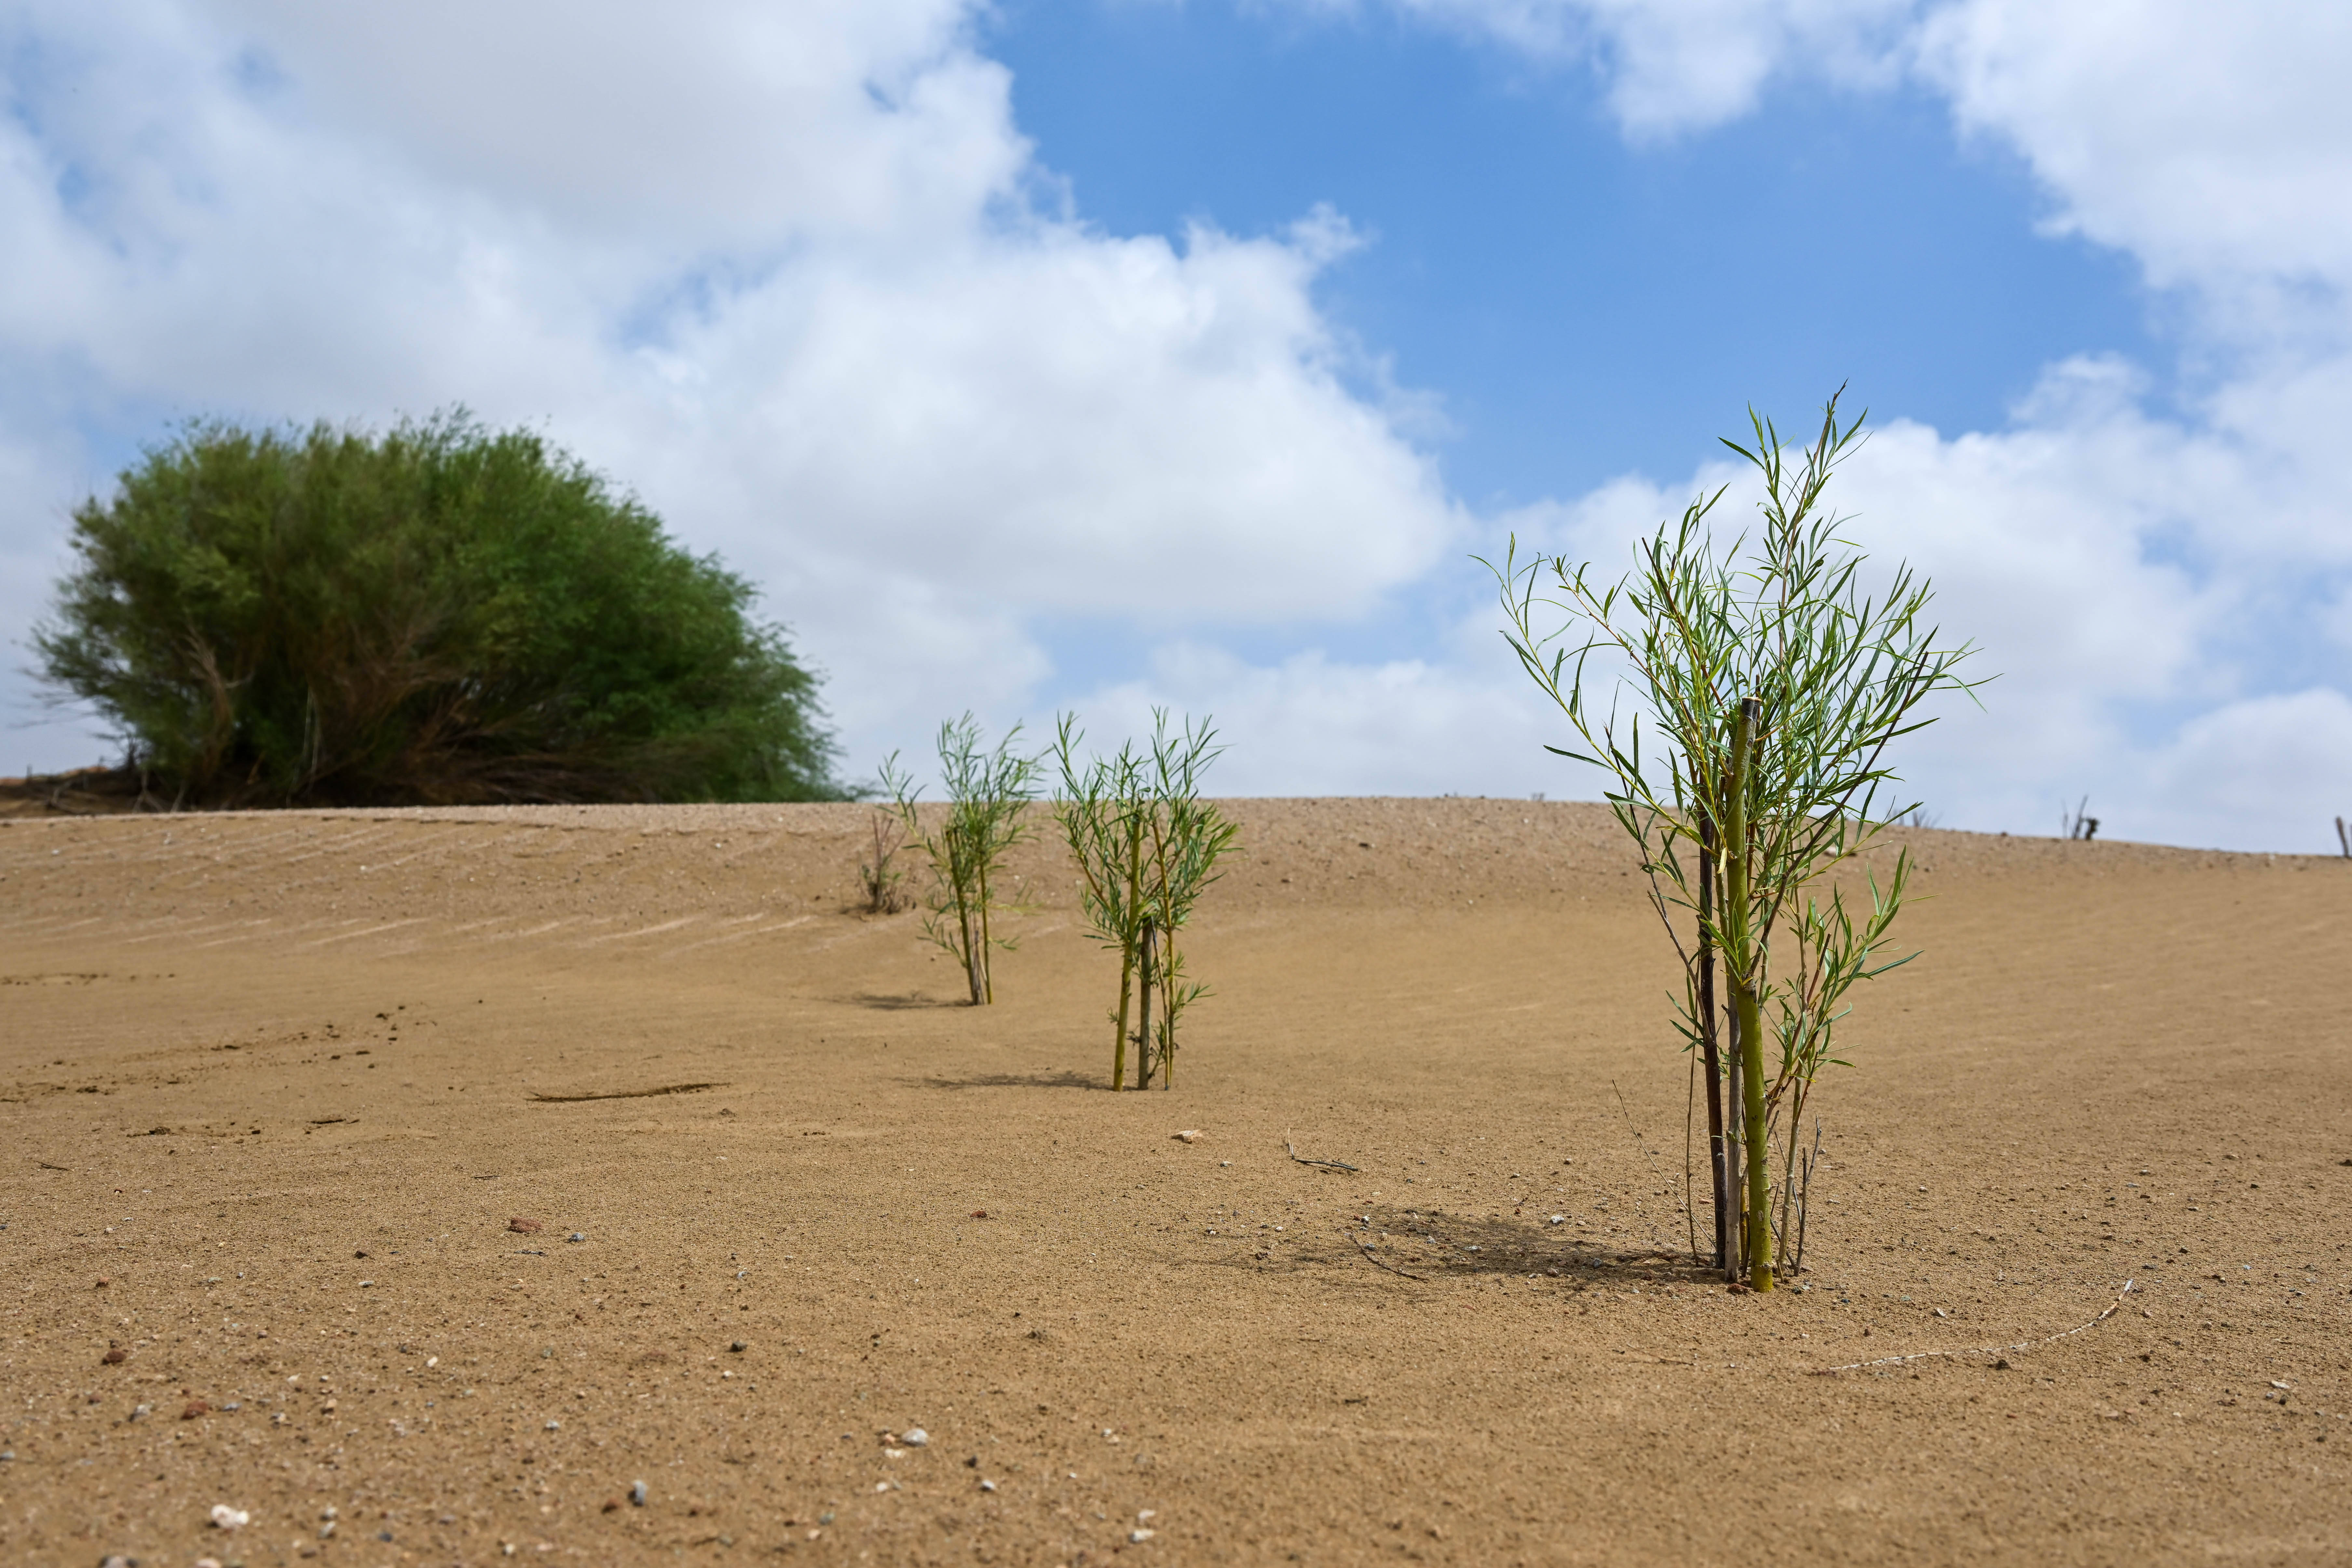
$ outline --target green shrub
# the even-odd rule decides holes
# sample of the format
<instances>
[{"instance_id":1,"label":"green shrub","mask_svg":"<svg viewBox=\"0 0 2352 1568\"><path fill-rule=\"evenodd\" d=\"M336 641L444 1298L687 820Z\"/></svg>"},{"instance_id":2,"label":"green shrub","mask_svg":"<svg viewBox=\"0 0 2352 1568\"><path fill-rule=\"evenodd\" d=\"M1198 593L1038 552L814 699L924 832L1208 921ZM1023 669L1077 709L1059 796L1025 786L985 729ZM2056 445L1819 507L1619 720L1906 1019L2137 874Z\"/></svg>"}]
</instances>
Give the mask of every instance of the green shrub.
<instances>
[{"instance_id":1,"label":"green shrub","mask_svg":"<svg viewBox=\"0 0 2352 1568\"><path fill-rule=\"evenodd\" d=\"M460 412L375 435L330 428L254 432L223 423L195 423L123 475L110 501L87 500L73 515L77 566L59 583L53 618L34 636L43 679L112 721L159 795L194 805L250 805L839 798L812 675L794 659L781 628L749 618L755 590L712 558L691 556L666 536L656 516L529 431L490 432Z\"/></svg>"}]
</instances>

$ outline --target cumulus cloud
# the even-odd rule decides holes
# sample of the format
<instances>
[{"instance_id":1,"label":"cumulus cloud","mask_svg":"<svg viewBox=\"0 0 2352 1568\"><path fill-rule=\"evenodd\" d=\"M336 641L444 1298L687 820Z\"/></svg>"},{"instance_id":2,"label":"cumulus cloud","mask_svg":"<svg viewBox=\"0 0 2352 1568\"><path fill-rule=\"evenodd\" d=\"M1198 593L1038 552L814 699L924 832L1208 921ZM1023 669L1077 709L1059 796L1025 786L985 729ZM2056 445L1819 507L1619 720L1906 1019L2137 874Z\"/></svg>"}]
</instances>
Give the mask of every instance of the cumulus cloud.
<instances>
[{"instance_id":1,"label":"cumulus cloud","mask_svg":"<svg viewBox=\"0 0 2352 1568\"><path fill-rule=\"evenodd\" d=\"M243 0L110 0L18 6L1 26L0 348L17 401L0 405L0 439L81 453L170 414L373 420L462 403L492 422L529 421L639 490L681 535L759 580L831 680L827 696L856 756L921 731L940 711L1016 704L1052 667L1034 630L1037 616L1117 616L1139 626L1301 624L1360 614L1422 574L1464 526L1433 467L1386 409L1351 390L1368 373L1314 303L1317 276L1354 243L1342 216L1318 211L1275 235L1106 236L1059 209L1010 115L1007 72L975 49L966 0L704 5L652 24L623 4L419 5L394 13ZM71 499L52 483L0 498L0 548L38 553ZM0 607L21 637L22 599Z\"/></svg>"},{"instance_id":2,"label":"cumulus cloud","mask_svg":"<svg viewBox=\"0 0 2352 1568\"><path fill-rule=\"evenodd\" d=\"M1905 556L1936 577L1947 621L1982 645L1986 712L1955 702L1912 752L1912 777L1966 826L2037 826L2086 790L2124 834L2245 847L2323 846L2325 780L2352 772L2339 712L2352 596L2352 452L2340 438L2352 409L2352 104L2336 88L2352 68L2352 13L2322 3L2233 9L2171 0L2055 7L2016 0L1718 0L1688 7L1621 5L1614 0L1387 0L1391 10L1498 42L1540 62L1590 61L1631 138L1723 126L1780 84L1808 75L1859 90L1905 81L1947 99L1957 135L2006 145L2033 171L2052 203L2043 226L2127 252L2185 321L2179 364L2161 368L2082 358L2053 364L1999 430L1941 433L1892 419L1848 467L1837 492L1856 538L1879 556ZM1632 539L1735 471L1707 464L1676 483L1636 476L1503 520L1548 546L1605 563L1624 561ZM1355 0L1298 0L1327 11L1354 9Z\"/></svg>"},{"instance_id":3,"label":"cumulus cloud","mask_svg":"<svg viewBox=\"0 0 2352 1568\"><path fill-rule=\"evenodd\" d=\"M1645 140L1704 131L1748 113L1774 81L1805 77L1853 85L1884 83L1899 76L1918 0L1685 0L1666 5L1652 0L1385 0L1390 9L1436 28L1497 43L1546 65L1588 65L1598 77L1607 103L1628 135ZM1343 16L1365 9L1373 0L1288 0L1295 8Z\"/></svg>"},{"instance_id":4,"label":"cumulus cloud","mask_svg":"<svg viewBox=\"0 0 2352 1568\"><path fill-rule=\"evenodd\" d=\"M1495 520L1468 517L1414 437L1423 420L1317 309L1317 279L1354 241L1343 216L1311 212L1276 234L1106 235L1071 210L1012 119L1009 76L977 46L970 0L710 4L649 26L621 4L322 9L282 0L25 0L0 23L0 632L19 640L59 562L63 513L132 437L175 414L378 419L465 402L492 422L530 421L638 489L685 539L748 572L822 667L856 769L968 705L1001 721L1068 691L1103 737L1142 728L1155 701L1216 714L1233 741L1225 787L1270 792L1592 793L1539 746L1560 733L1496 638L1490 586L1463 555L1506 532L1607 564L1727 468L1637 476ZM1933 574L1948 624L1983 645L1987 712L1957 703L1912 753L1912 778L1960 826L2038 827L2086 790L2116 834L2265 847L2313 843L2352 756L2339 670L2352 625L2351 423L2351 113L2331 89L2352 67L2352 27L2335 8L1888 0L1386 0L1391 6L1552 63L1589 61L1629 137L1703 133L1800 79L1921 85L1950 101L1957 133L2011 146L2045 185L2052 228L2123 249L2188 310L2181 366L2058 363L2000 429L1947 433L1891 418L1849 468L1838 494L1859 542ZM1060 668L1045 632L1114 622L1148 650L1136 671ZM88 739L18 729L38 764L83 760ZM0 706L26 720L29 686L12 677ZM1376 0L1293 0L1335 12Z\"/></svg>"}]
</instances>

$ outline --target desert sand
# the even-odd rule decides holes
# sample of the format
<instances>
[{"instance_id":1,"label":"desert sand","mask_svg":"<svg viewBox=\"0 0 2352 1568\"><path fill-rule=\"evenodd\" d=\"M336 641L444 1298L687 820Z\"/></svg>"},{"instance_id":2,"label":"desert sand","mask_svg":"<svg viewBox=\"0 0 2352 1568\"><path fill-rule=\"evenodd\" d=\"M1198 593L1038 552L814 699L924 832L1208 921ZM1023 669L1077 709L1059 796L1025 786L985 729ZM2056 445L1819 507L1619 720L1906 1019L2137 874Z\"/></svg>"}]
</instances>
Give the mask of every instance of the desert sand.
<instances>
[{"instance_id":1,"label":"desert sand","mask_svg":"<svg viewBox=\"0 0 2352 1568\"><path fill-rule=\"evenodd\" d=\"M1168 1092L1106 1093L1116 963L1083 935L1052 844L1024 849L1020 950L998 958L996 1006L972 1009L913 917L856 912L865 807L781 805L13 818L0 839L0 1563L38 1564L636 1563L1465 1563L2352 1562L2352 1059L2341 990L2352 950L2352 862L1906 830L1925 870L1900 932L1925 955L1862 991L1819 1100L1824 1147L1801 1279L1769 1296L1733 1294L1690 1262L1683 1188L1687 1078L1667 1020L1672 959L1599 807L1498 800L1236 801L1248 854L1202 905L1191 963L1208 982Z\"/></svg>"}]
</instances>

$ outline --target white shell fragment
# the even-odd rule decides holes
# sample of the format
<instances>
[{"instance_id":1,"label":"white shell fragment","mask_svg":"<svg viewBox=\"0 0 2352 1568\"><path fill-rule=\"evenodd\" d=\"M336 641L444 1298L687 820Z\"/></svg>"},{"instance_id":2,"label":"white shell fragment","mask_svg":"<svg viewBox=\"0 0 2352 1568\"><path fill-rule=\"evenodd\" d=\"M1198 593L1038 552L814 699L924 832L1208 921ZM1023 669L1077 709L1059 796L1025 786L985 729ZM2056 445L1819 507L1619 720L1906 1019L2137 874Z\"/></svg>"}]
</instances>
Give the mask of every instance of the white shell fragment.
<instances>
[{"instance_id":1,"label":"white shell fragment","mask_svg":"<svg viewBox=\"0 0 2352 1568\"><path fill-rule=\"evenodd\" d=\"M929 1441L928 1433L921 1427L909 1427L900 1436L901 1443L909 1447L919 1447L926 1446Z\"/></svg>"},{"instance_id":2,"label":"white shell fragment","mask_svg":"<svg viewBox=\"0 0 2352 1568\"><path fill-rule=\"evenodd\" d=\"M1156 1532L1150 1528L1138 1528L1129 1532L1129 1540L1130 1543L1140 1544L1152 1539Z\"/></svg>"},{"instance_id":3,"label":"white shell fragment","mask_svg":"<svg viewBox=\"0 0 2352 1568\"><path fill-rule=\"evenodd\" d=\"M210 1512L211 1521L215 1527L224 1531L234 1531L241 1528L250 1522L249 1511L236 1509L225 1503L215 1504Z\"/></svg>"}]
</instances>

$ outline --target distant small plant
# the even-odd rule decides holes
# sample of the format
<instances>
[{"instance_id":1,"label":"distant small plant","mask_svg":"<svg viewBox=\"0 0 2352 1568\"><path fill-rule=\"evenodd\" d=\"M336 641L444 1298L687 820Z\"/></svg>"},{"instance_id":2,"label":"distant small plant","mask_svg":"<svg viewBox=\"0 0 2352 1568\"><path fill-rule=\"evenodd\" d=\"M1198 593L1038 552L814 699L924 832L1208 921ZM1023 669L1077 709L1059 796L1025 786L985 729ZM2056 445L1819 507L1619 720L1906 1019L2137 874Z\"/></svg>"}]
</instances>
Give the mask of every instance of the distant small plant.
<instances>
[{"instance_id":1,"label":"distant small plant","mask_svg":"<svg viewBox=\"0 0 2352 1568\"><path fill-rule=\"evenodd\" d=\"M1171 1087L1181 1016L1209 988L1189 977L1178 939L1202 893L1222 875L1218 863L1237 846L1238 827L1199 794L1201 775L1222 750L1207 720L1170 735L1166 710L1157 710L1149 756L1125 742L1115 756L1080 764L1076 754L1082 732L1068 714L1058 724L1055 752L1062 777L1056 813L1079 870L1081 908L1094 935L1121 955L1111 1088L1127 1088L1127 1047L1136 1047L1134 1088L1146 1089L1157 1074L1164 1089Z\"/></svg>"},{"instance_id":2,"label":"distant small plant","mask_svg":"<svg viewBox=\"0 0 2352 1568\"><path fill-rule=\"evenodd\" d=\"M1023 728L1016 723L992 750L982 750L977 720L968 711L961 719L942 723L937 743L947 801L936 832L925 826L911 777L898 767L895 752L881 764L881 780L907 837L922 849L934 873L934 886L924 922L925 936L956 958L965 974L973 1005L992 1004L992 950L1016 948L1016 940L993 935L992 913L1022 907L1003 898L1003 863L1010 851L1034 832L1025 809L1036 798L1043 757L1019 755L1013 749Z\"/></svg>"},{"instance_id":3,"label":"distant small plant","mask_svg":"<svg viewBox=\"0 0 2352 1568\"><path fill-rule=\"evenodd\" d=\"M2073 841L2089 841L2094 840L2101 824L2098 818L2085 815L2087 807L2087 795L2072 812L2062 812L2062 828L2066 838Z\"/></svg>"},{"instance_id":4,"label":"distant small plant","mask_svg":"<svg viewBox=\"0 0 2352 1568\"><path fill-rule=\"evenodd\" d=\"M870 815L871 855L859 866L860 880L866 899L866 912L877 915L896 914L912 907L914 900L903 888L904 873L894 866L895 856L904 846L907 830L903 816L895 808L875 808Z\"/></svg>"}]
</instances>

